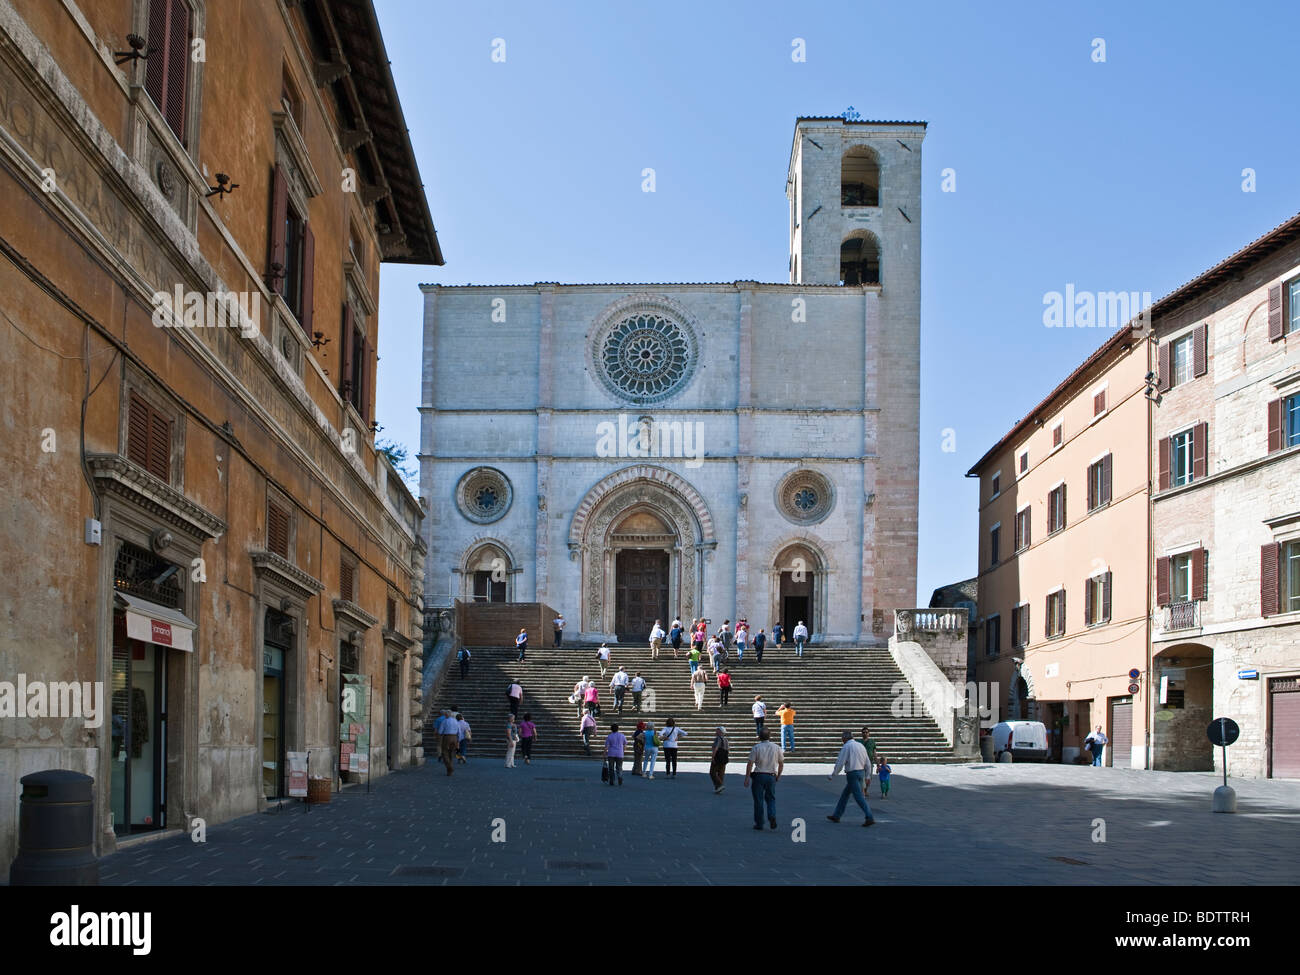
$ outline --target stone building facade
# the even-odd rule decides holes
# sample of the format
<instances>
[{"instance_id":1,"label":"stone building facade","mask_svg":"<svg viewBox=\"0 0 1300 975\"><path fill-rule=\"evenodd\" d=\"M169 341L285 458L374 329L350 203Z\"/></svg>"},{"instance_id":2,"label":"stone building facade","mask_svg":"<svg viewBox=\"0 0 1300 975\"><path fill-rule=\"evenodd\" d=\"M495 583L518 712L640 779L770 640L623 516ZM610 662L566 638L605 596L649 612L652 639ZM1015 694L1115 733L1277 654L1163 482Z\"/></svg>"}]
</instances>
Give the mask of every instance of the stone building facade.
<instances>
[{"instance_id":1,"label":"stone building facade","mask_svg":"<svg viewBox=\"0 0 1300 975\"><path fill-rule=\"evenodd\" d=\"M20 778L31 771L70 767L95 778L97 850L108 853L137 833L213 823L257 810L288 793L289 754L310 753L310 775L337 779L341 725L366 729L372 773L420 762L421 507L372 442L379 263L443 263L369 0L305 0L300 3L196 0L0 1L0 386L4 390L0 546L8 565L0 608L8 623L0 637L0 862L14 856Z\"/></svg>"},{"instance_id":2,"label":"stone building facade","mask_svg":"<svg viewBox=\"0 0 1300 975\"><path fill-rule=\"evenodd\" d=\"M420 494L428 499L426 602L435 607L472 599L546 603L567 615L569 637L644 642L655 618L748 619L754 629L804 620L817 640L834 643L884 642L891 609L912 606L915 598L919 392L920 163L924 124L798 119L788 171L791 229L789 283L467 286L425 285Z\"/></svg>"}]
</instances>

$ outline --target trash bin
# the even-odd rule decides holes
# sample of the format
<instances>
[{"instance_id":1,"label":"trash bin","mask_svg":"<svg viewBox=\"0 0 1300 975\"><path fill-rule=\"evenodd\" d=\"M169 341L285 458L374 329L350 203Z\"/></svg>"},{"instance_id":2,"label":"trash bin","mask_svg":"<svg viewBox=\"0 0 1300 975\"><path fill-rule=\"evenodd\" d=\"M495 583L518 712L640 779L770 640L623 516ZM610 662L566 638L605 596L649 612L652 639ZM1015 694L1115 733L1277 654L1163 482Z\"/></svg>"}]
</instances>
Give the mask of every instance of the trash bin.
<instances>
[{"instance_id":1,"label":"trash bin","mask_svg":"<svg viewBox=\"0 0 1300 975\"><path fill-rule=\"evenodd\" d=\"M94 852L94 778L72 770L56 769L33 773L23 777L19 820L18 853L10 868L9 885L98 885L98 862Z\"/></svg>"},{"instance_id":2,"label":"trash bin","mask_svg":"<svg viewBox=\"0 0 1300 975\"><path fill-rule=\"evenodd\" d=\"M980 738L979 744L981 757L982 761L990 763L995 760L994 743L991 735L985 735Z\"/></svg>"}]
</instances>

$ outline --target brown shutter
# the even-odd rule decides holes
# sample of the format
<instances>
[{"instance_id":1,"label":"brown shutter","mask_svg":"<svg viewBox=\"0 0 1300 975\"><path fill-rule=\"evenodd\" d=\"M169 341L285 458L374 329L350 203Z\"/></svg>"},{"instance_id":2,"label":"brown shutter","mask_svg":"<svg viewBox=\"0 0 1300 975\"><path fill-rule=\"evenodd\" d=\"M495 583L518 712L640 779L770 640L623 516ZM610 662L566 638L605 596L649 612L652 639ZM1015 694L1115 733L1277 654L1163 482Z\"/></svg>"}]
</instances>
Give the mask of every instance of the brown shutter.
<instances>
[{"instance_id":1,"label":"brown shutter","mask_svg":"<svg viewBox=\"0 0 1300 975\"><path fill-rule=\"evenodd\" d=\"M353 601L353 568L346 563L341 563L340 568L340 598L349 602Z\"/></svg>"},{"instance_id":2,"label":"brown shutter","mask_svg":"<svg viewBox=\"0 0 1300 975\"><path fill-rule=\"evenodd\" d=\"M1206 476L1207 470L1208 440L1208 426L1205 422L1194 427L1193 438L1193 480L1201 479Z\"/></svg>"},{"instance_id":3,"label":"brown shutter","mask_svg":"<svg viewBox=\"0 0 1300 975\"><path fill-rule=\"evenodd\" d=\"M1029 618L1030 607L1027 603L1021 607L1020 618L1021 646L1027 646L1029 642L1030 624L1030 616Z\"/></svg>"},{"instance_id":4,"label":"brown shutter","mask_svg":"<svg viewBox=\"0 0 1300 975\"><path fill-rule=\"evenodd\" d=\"M1206 374L1208 368L1207 363L1207 354L1208 324L1203 324L1193 332L1193 375L1198 377Z\"/></svg>"},{"instance_id":5,"label":"brown shutter","mask_svg":"<svg viewBox=\"0 0 1300 975\"><path fill-rule=\"evenodd\" d=\"M130 461L144 468L148 469L149 451L149 439L150 407L132 390L129 395L128 411L127 456Z\"/></svg>"},{"instance_id":6,"label":"brown shutter","mask_svg":"<svg viewBox=\"0 0 1300 975\"><path fill-rule=\"evenodd\" d=\"M1113 455L1109 454L1102 459L1101 497L1098 504L1108 504L1112 499L1112 465Z\"/></svg>"},{"instance_id":7,"label":"brown shutter","mask_svg":"<svg viewBox=\"0 0 1300 975\"><path fill-rule=\"evenodd\" d=\"M161 112L164 106L163 91L166 65L167 19L171 0L150 0L147 39L148 51L152 52L145 62L146 70L145 88L147 93Z\"/></svg>"},{"instance_id":8,"label":"brown shutter","mask_svg":"<svg viewBox=\"0 0 1300 975\"><path fill-rule=\"evenodd\" d=\"M1261 547L1261 563L1260 586L1261 615L1265 617L1278 614L1280 607L1280 581L1279 577L1280 545L1275 542L1266 544Z\"/></svg>"},{"instance_id":9,"label":"brown shutter","mask_svg":"<svg viewBox=\"0 0 1300 975\"><path fill-rule=\"evenodd\" d=\"M1106 391L1102 390L1094 395L1094 416L1099 415L1106 409Z\"/></svg>"},{"instance_id":10,"label":"brown shutter","mask_svg":"<svg viewBox=\"0 0 1300 975\"><path fill-rule=\"evenodd\" d=\"M277 278L271 279L272 270L271 265L278 264L284 269L286 258L286 225L288 209L287 181L281 167L277 165L274 170L272 185L270 244L270 252L268 264L268 279L277 293L284 295L287 269Z\"/></svg>"},{"instance_id":11,"label":"brown shutter","mask_svg":"<svg viewBox=\"0 0 1300 975\"><path fill-rule=\"evenodd\" d=\"M1032 508L1026 508L1024 522L1024 537L1023 541L1026 548L1032 544Z\"/></svg>"},{"instance_id":12,"label":"brown shutter","mask_svg":"<svg viewBox=\"0 0 1300 975\"><path fill-rule=\"evenodd\" d=\"M1094 596L1092 584L1092 579L1085 579L1084 585L1085 597L1085 625L1090 625L1095 621L1094 616L1094 612L1096 608L1094 604Z\"/></svg>"},{"instance_id":13,"label":"brown shutter","mask_svg":"<svg viewBox=\"0 0 1300 975\"><path fill-rule=\"evenodd\" d=\"M1171 441L1170 437L1164 437L1158 442L1159 464L1159 473L1158 490L1167 490L1171 484Z\"/></svg>"},{"instance_id":14,"label":"brown shutter","mask_svg":"<svg viewBox=\"0 0 1300 975\"><path fill-rule=\"evenodd\" d=\"M367 338L363 338L361 342L360 361L360 388L358 392L358 409L363 419L367 424L370 420L369 403L369 393L370 381L369 372L371 361L371 348Z\"/></svg>"},{"instance_id":15,"label":"brown shutter","mask_svg":"<svg viewBox=\"0 0 1300 975\"><path fill-rule=\"evenodd\" d=\"M1091 511L1097 506L1098 502L1096 495L1098 493L1094 488L1094 468L1099 469L1100 461L1096 465L1090 466L1086 472L1087 490L1087 510Z\"/></svg>"},{"instance_id":16,"label":"brown shutter","mask_svg":"<svg viewBox=\"0 0 1300 975\"><path fill-rule=\"evenodd\" d=\"M1207 553L1205 549L1200 549L1192 553L1191 564L1192 575L1191 590L1191 600L1204 600L1206 596L1206 587L1207 583L1206 574Z\"/></svg>"},{"instance_id":17,"label":"brown shutter","mask_svg":"<svg viewBox=\"0 0 1300 975\"><path fill-rule=\"evenodd\" d=\"M312 337L314 277L314 235L309 224L304 223L303 228L303 256L300 324L309 338Z\"/></svg>"},{"instance_id":18,"label":"brown shutter","mask_svg":"<svg viewBox=\"0 0 1300 975\"><path fill-rule=\"evenodd\" d=\"M268 503L268 521L267 538L268 550L282 557L288 558L288 538L289 532L288 515L285 510L275 503Z\"/></svg>"},{"instance_id":19,"label":"brown shutter","mask_svg":"<svg viewBox=\"0 0 1300 975\"><path fill-rule=\"evenodd\" d=\"M167 40L163 111L166 122L180 140L185 144L185 113L188 70L190 55L190 11L184 0L171 0L167 28Z\"/></svg>"},{"instance_id":20,"label":"brown shutter","mask_svg":"<svg viewBox=\"0 0 1300 975\"><path fill-rule=\"evenodd\" d=\"M339 378L339 388L346 402L351 400L351 379L353 371L353 357L355 353L353 341L354 335L354 327L352 310L350 304L344 301L342 315L341 370Z\"/></svg>"},{"instance_id":21,"label":"brown shutter","mask_svg":"<svg viewBox=\"0 0 1300 975\"><path fill-rule=\"evenodd\" d=\"M1169 390L1171 380L1170 357L1170 347L1168 343L1164 343L1159 346L1158 353L1158 388L1161 392Z\"/></svg>"},{"instance_id":22,"label":"brown shutter","mask_svg":"<svg viewBox=\"0 0 1300 975\"><path fill-rule=\"evenodd\" d=\"M1062 529L1066 528L1067 520L1066 489L1066 485L1062 484L1059 488L1059 524Z\"/></svg>"},{"instance_id":23,"label":"brown shutter","mask_svg":"<svg viewBox=\"0 0 1300 975\"><path fill-rule=\"evenodd\" d=\"M170 482L171 423L157 411L150 407L149 428L149 456L147 468L151 474L165 482Z\"/></svg>"},{"instance_id":24,"label":"brown shutter","mask_svg":"<svg viewBox=\"0 0 1300 975\"><path fill-rule=\"evenodd\" d=\"M1162 607L1169 605L1171 601L1170 594L1170 557L1159 557L1156 562L1156 580L1157 606Z\"/></svg>"},{"instance_id":25,"label":"brown shutter","mask_svg":"<svg viewBox=\"0 0 1300 975\"><path fill-rule=\"evenodd\" d=\"M1063 589L1058 592L1059 606L1059 632L1063 634L1067 631L1066 616L1066 611L1067 595L1066 590Z\"/></svg>"},{"instance_id":26,"label":"brown shutter","mask_svg":"<svg viewBox=\"0 0 1300 975\"><path fill-rule=\"evenodd\" d=\"M1278 284L1268 288L1268 333L1270 341L1278 341L1283 337L1284 331L1282 291L1282 285Z\"/></svg>"},{"instance_id":27,"label":"brown shutter","mask_svg":"<svg viewBox=\"0 0 1300 975\"><path fill-rule=\"evenodd\" d=\"M1283 449L1283 399L1269 401L1267 409L1268 451L1270 453Z\"/></svg>"},{"instance_id":28,"label":"brown shutter","mask_svg":"<svg viewBox=\"0 0 1300 975\"><path fill-rule=\"evenodd\" d=\"M1104 575L1102 590L1102 607L1101 620L1107 622L1111 619L1112 613L1112 573L1108 570Z\"/></svg>"},{"instance_id":29,"label":"brown shutter","mask_svg":"<svg viewBox=\"0 0 1300 975\"><path fill-rule=\"evenodd\" d=\"M1044 629L1044 634L1045 638L1051 638L1053 634L1051 630L1052 605L1053 595L1049 594L1046 598L1045 606Z\"/></svg>"}]
</instances>

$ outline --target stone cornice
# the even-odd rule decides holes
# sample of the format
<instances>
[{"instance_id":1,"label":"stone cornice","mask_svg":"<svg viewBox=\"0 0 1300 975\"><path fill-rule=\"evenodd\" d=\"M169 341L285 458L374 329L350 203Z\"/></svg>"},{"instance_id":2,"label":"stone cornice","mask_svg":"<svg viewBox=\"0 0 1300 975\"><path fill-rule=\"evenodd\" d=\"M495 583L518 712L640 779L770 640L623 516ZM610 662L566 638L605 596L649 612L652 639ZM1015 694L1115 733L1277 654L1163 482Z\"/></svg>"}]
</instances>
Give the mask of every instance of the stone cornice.
<instances>
[{"instance_id":1,"label":"stone cornice","mask_svg":"<svg viewBox=\"0 0 1300 975\"><path fill-rule=\"evenodd\" d=\"M263 550L253 550L248 554L256 570L273 578L275 582L306 599L310 599L324 589L324 584L276 553Z\"/></svg>"},{"instance_id":2,"label":"stone cornice","mask_svg":"<svg viewBox=\"0 0 1300 975\"><path fill-rule=\"evenodd\" d=\"M227 524L221 519L134 463L117 454L88 454L86 460L92 475L102 490L115 493L173 526L202 541L219 537L227 531Z\"/></svg>"},{"instance_id":3,"label":"stone cornice","mask_svg":"<svg viewBox=\"0 0 1300 975\"><path fill-rule=\"evenodd\" d=\"M416 645L416 641L412 638L405 635L398 631L385 628L382 631L383 640L385 644L399 649L403 652L410 649Z\"/></svg>"},{"instance_id":4,"label":"stone cornice","mask_svg":"<svg viewBox=\"0 0 1300 975\"><path fill-rule=\"evenodd\" d=\"M364 630L371 628L378 622L378 617L372 616L356 604L348 600L334 599L333 606L336 622L343 622L353 628Z\"/></svg>"}]
</instances>

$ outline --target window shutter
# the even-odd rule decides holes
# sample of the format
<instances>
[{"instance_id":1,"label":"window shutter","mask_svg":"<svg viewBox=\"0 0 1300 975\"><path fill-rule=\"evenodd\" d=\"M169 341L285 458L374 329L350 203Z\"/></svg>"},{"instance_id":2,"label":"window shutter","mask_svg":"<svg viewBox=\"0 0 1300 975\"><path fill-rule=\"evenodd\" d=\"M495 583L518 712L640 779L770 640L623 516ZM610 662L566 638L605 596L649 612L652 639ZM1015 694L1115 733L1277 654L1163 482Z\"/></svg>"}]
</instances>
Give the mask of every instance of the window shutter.
<instances>
[{"instance_id":1,"label":"window shutter","mask_svg":"<svg viewBox=\"0 0 1300 975\"><path fill-rule=\"evenodd\" d=\"M1281 283L1269 287L1268 292L1268 334L1270 342L1279 340L1284 336L1282 289Z\"/></svg>"},{"instance_id":2,"label":"window shutter","mask_svg":"<svg viewBox=\"0 0 1300 975\"><path fill-rule=\"evenodd\" d=\"M303 256L301 310L300 323L309 338L312 338L314 274L314 235L309 224L303 223Z\"/></svg>"},{"instance_id":3,"label":"window shutter","mask_svg":"<svg viewBox=\"0 0 1300 975\"><path fill-rule=\"evenodd\" d=\"M171 422L149 406L149 453L147 471L164 482L170 482Z\"/></svg>"},{"instance_id":4,"label":"window shutter","mask_svg":"<svg viewBox=\"0 0 1300 975\"><path fill-rule=\"evenodd\" d=\"M1191 600L1204 600L1206 596L1206 569L1207 553L1205 549L1200 549L1192 553L1191 564L1191 572L1192 576L1191 587Z\"/></svg>"},{"instance_id":5,"label":"window shutter","mask_svg":"<svg viewBox=\"0 0 1300 975\"><path fill-rule=\"evenodd\" d=\"M1283 399L1269 401L1267 409L1268 451L1270 453L1283 449Z\"/></svg>"},{"instance_id":6,"label":"window shutter","mask_svg":"<svg viewBox=\"0 0 1300 975\"><path fill-rule=\"evenodd\" d=\"M1096 609L1094 597L1094 588L1092 584L1093 579L1085 579L1084 585L1085 599L1085 625L1090 625L1096 621L1094 615Z\"/></svg>"},{"instance_id":7,"label":"window shutter","mask_svg":"<svg viewBox=\"0 0 1300 975\"><path fill-rule=\"evenodd\" d=\"M1193 438L1193 480L1199 479L1206 476L1207 468L1208 440L1208 424L1202 423L1194 427Z\"/></svg>"},{"instance_id":8,"label":"window shutter","mask_svg":"<svg viewBox=\"0 0 1300 975\"><path fill-rule=\"evenodd\" d=\"M1109 454L1102 459L1101 496L1098 502L1100 504L1108 504L1112 499L1112 464L1113 456Z\"/></svg>"},{"instance_id":9,"label":"window shutter","mask_svg":"<svg viewBox=\"0 0 1300 975\"><path fill-rule=\"evenodd\" d=\"M1261 615L1265 617L1278 614L1280 607L1280 581L1279 577L1280 545L1275 542L1266 544L1261 547L1261 563L1260 586Z\"/></svg>"},{"instance_id":10,"label":"window shutter","mask_svg":"<svg viewBox=\"0 0 1300 975\"><path fill-rule=\"evenodd\" d=\"M1066 485L1062 484L1059 488L1059 499L1058 503L1059 509L1058 515L1060 528L1064 529L1066 526L1067 517L1066 508Z\"/></svg>"},{"instance_id":11,"label":"window shutter","mask_svg":"<svg viewBox=\"0 0 1300 975\"><path fill-rule=\"evenodd\" d=\"M1053 595L1049 594L1046 598L1045 608L1044 629L1044 634L1045 638L1050 638L1053 634L1051 629L1052 609Z\"/></svg>"},{"instance_id":12,"label":"window shutter","mask_svg":"<svg viewBox=\"0 0 1300 975\"><path fill-rule=\"evenodd\" d=\"M1063 589L1058 592L1058 633L1063 635L1066 631L1066 590Z\"/></svg>"},{"instance_id":13,"label":"window shutter","mask_svg":"<svg viewBox=\"0 0 1300 975\"><path fill-rule=\"evenodd\" d=\"M341 369L339 380L339 389L346 402L351 400L351 392L350 387L353 368L353 357L355 353L353 344L354 328L352 309L349 303L345 301L343 305L342 316Z\"/></svg>"},{"instance_id":14,"label":"window shutter","mask_svg":"<svg viewBox=\"0 0 1300 975\"><path fill-rule=\"evenodd\" d=\"M353 601L353 567L345 562L340 564L340 598L349 602Z\"/></svg>"},{"instance_id":15,"label":"window shutter","mask_svg":"<svg viewBox=\"0 0 1300 975\"><path fill-rule=\"evenodd\" d=\"M1169 605L1171 601L1170 594L1170 557L1159 557L1156 562L1156 578L1157 606L1162 607Z\"/></svg>"},{"instance_id":16,"label":"window shutter","mask_svg":"<svg viewBox=\"0 0 1300 975\"><path fill-rule=\"evenodd\" d=\"M1168 436L1160 440L1158 444L1159 460L1159 473L1158 490L1167 490L1171 484L1171 440Z\"/></svg>"},{"instance_id":17,"label":"window shutter","mask_svg":"<svg viewBox=\"0 0 1300 975\"><path fill-rule=\"evenodd\" d=\"M1158 354L1158 388L1160 392L1167 391L1170 387L1170 378L1171 374L1170 363L1170 347L1168 343L1159 345Z\"/></svg>"},{"instance_id":18,"label":"window shutter","mask_svg":"<svg viewBox=\"0 0 1300 975\"><path fill-rule=\"evenodd\" d=\"M132 390L129 395L128 411L127 456L130 461L148 470L149 452L150 407Z\"/></svg>"},{"instance_id":19,"label":"window shutter","mask_svg":"<svg viewBox=\"0 0 1300 975\"><path fill-rule=\"evenodd\" d=\"M1087 472L1087 510L1091 511L1097 506L1098 501L1096 496L1097 492L1094 487L1094 470L1099 470L1100 461L1099 464L1089 468Z\"/></svg>"},{"instance_id":20,"label":"window shutter","mask_svg":"<svg viewBox=\"0 0 1300 975\"><path fill-rule=\"evenodd\" d=\"M1106 409L1106 391L1102 390L1094 395L1094 416L1099 415Z\"/></svg>"},{"instance_id":21,"label":"window shutter","mask_svg":"<svg viewBox=\"0 0 1300 975\"><path fill-rule=\"evenodd\" d=\"M184 0L171 0L168 14L165 77L162 108L166 122L180 140L185 144L185 113L188 67L190 59L190 11Z\"/></svg>"},{"instance_id":22,"label":"window shutter","mask_svg":"<svg viewBox=\"0 0 1300 975\"><path fill-rule=\"evenodd\" d=\"M273 290L280 294L284 295L287 271L277 278L271 279L273 271L271 265L278 264L284 269L286 257L286 225L288 209L287 180L280 166L274 168L272 183L270 250L268 265L268 281L272 283Z\"/></svg>"},{"instance_id":23,"label":"window shutter","mask_svg":"<svg viewBox=\"0 0 1300 975\"><path fill-rule=\"evenodd\" d=\"M268 512L267 546L270 551L284 558L288 559L288 537L289 533L288 514L285 510L275 503L268 503Z\"/></svg>"},{"instance_id":24,"label":"window shutter","mask_svg":"<svg viewBox=\"0 0 1300 975\"><path fill-rule=\"evenodd\" d=\"M1021 646L1027 646L1029 642L1030 624L1029 615L1030 607L1027 602L1020 610L1020 620Z\"/></svg>"},{"instance_id":25,"label":"window shutter","mask_svg":"<svg viewBox=\"0 0 1300 975\"><path fill-rule=\"evenodd\" d=\"M371 358L371 351L368 339L362 338L360 349L360 389L358 390L357 407L364 421L368 423L370 419L369 412L369 370Z\"/></svg>"},{"instance_id":26,"label":"window shutter","mask_svg":"<svg viewBox=\"0 0 1300 975\"><path fill-rule=\"evenodd\" d=\"M1112 616L1112 573L1108 570L1104 575L1102 589L1102 607L1101 620L1109 623Z\"/></svg>"},{"instance_id":27,"label":"window shutter","mask_svg":"<svg viewBox=\"0 0 1300 975\"><path fill-rule=\"evenodd\" d=\"M1198 377L1206 374L1208 368L1207 363L1207 354L1208 324L1203 324L1194 331L1193 346L1193 375Z\"/></svg>"},{"instance_id":28,"label":"window shutter","mask_svg":"<svg viewBox=\"0 0 1300 975\"><path fill-rule=\"evenodd\" d=\"M1026 548L1032 544L1032 508L1027 508L1024 513L1024 535L1023 543Z\"/></svg>"}]
</instances>

